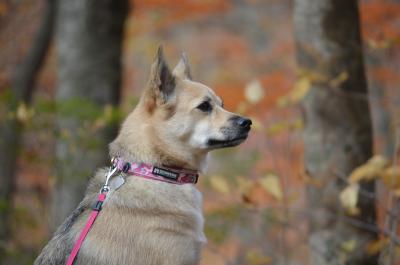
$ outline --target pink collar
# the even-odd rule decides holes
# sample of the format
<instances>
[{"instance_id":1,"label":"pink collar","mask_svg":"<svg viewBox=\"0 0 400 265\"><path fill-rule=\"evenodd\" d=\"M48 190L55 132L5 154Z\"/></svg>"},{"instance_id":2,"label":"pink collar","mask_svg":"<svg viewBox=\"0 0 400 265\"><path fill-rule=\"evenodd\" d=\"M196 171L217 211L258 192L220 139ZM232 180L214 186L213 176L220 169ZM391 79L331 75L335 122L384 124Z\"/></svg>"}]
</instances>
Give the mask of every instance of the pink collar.
<instances>
[{"instance_id":1,"label":"pink collar","mask_svg":"<svg viewBox=\"0 0 400 265\"><path fill-rule=\"evenodd\" d=\"M141 177L160 181L175 184L187 184L189 183L196 184L198 179L198 172L194 170L182 169L176 169L164 167L160 167L154 166L149 164L141 163L128 162L119 157L112 159L113 165L117 167L117 169L123 172L133 176L137 176Z\"/></svg>"}]
</instances>

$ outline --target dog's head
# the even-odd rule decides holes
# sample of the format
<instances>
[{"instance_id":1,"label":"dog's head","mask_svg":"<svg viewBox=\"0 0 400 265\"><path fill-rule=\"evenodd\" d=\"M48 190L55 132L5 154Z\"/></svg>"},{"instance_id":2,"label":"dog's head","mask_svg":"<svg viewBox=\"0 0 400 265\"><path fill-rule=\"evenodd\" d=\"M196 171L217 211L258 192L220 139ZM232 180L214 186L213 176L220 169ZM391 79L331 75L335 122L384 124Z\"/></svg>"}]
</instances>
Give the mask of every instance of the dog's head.
<instances>
[{"instance_id":1,"label":"dog's head","mask_svg":"<svg viewBox=\"0 0 400 265\"><path fill-rule=\"evenodd\" d=\"M243 142L247 137L252 123L250 119L238 115L225 110L221 98L217 96L213 90L207 86L192 80L187 58L184 54L179 62L171 73L164 58L162 48L160 47L152 67L148 86L143 95L141 102L146 110L150 115L151 123L154 129L154 133L168 146L179 146L193 150L206 151L214 149L235 146Z\"/></svg>"}]
</instances>

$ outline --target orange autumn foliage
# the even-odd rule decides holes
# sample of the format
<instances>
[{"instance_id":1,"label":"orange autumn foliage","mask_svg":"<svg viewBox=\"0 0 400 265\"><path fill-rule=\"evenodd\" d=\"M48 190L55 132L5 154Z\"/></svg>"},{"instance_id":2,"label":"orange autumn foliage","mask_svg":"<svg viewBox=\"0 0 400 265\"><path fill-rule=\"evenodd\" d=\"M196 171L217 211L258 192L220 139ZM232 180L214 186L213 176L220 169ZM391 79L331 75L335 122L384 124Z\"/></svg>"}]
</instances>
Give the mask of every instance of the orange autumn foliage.
<instances>
[{"instance_id":1,"label":"orange autumn foliage","mask_svg":"<svg viewBox=\"0 0 400 265\"><path fill-rule=\"evenodd\" d=\"M365 2L360 5L361 13L362 32L365 39L373 39L378 41L382 41L386 39L399 39L400 33L400 28L398 25L399 22L400 6L396 3L385 1L381 1L375 0L371 1Z\"/></svg>"},{"instance_id":2,"label":"orange autumn foliage","mask_svg":"<svg viewBox=\"0 0 400 265\"><path fill-rule=\"evenodd\" d=\"M157 16L158 13L163 15L163 19L159 19L154 26L157 28L164 28L170 26L175 23L187 19L197 17L197 18L215 13L222 12L228 9L230 5L228 1L220 0L215 1L211 0L203 1L182 1L160 0L138 1L130 0L133 7L133 16L137 19L141 20L144 16L153 15Z\"/></svg>"}]
</instances>

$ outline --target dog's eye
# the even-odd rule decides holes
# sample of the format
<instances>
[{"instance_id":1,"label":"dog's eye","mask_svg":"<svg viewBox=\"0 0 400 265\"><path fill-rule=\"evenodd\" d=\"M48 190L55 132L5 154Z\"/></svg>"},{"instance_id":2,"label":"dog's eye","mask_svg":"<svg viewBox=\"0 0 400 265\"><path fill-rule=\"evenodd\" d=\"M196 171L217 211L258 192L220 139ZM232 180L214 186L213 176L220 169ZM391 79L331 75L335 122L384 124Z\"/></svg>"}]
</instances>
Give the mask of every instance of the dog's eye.
<instances>
[{"instance_id":1,"label":"dog's eye","mask_svg":"<svg viewBox=\"0 0 400 265\"><path fill-rule=\"evenodd\" d=\"M211 102L205 101L203 102L199 105L197 106L197 110L198 109L204 112L210 112L212 111L212 107L210 103Z\"/></svg>"}]
</instances>

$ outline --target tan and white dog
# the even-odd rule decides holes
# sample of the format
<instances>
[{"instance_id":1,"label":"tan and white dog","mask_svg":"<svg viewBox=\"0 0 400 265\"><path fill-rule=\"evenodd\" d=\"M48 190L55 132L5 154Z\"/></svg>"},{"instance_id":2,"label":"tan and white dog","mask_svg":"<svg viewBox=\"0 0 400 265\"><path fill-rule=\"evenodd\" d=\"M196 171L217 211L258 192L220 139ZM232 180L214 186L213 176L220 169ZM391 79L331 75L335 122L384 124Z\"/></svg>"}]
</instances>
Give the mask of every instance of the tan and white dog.
<instances>
[{"instance_id":1,"label":"tan and white dog","mask_svg":"<svg viewBox=\"0 0 400 265\"><path fill-rule=\"evenodd\" d=\"M122 157L127 161L150 164L161 167L169 167L204 171L208 153L214 149L238 145L246 139L251 126L251 120L225 110L221 100L212 89L200 83L192 81L187 60L184 55L171 73L163 56L162 48L159 48L155 61L152 66L149 82L137 106L124 122L118 136L110 145L110 156L115 157ZM200 193L193 184L178 185L137 177L120 172L119 177L124 179L124 184L117 188L110 190L103 208L85 240L74 263L78 265L121 265L125 264L144 265L190 265L199 264L202 244L206 241L203 231L202 198ZM35 261L36 265L57 265L66 264L67 259L91 211L91 207L104 183L107 169L100 169L91 180L84 198L80 204L58 229L53 237Z\"/></svg>"}]
</instances>

